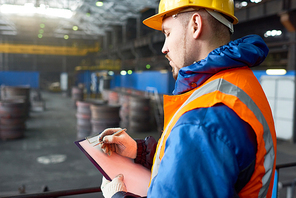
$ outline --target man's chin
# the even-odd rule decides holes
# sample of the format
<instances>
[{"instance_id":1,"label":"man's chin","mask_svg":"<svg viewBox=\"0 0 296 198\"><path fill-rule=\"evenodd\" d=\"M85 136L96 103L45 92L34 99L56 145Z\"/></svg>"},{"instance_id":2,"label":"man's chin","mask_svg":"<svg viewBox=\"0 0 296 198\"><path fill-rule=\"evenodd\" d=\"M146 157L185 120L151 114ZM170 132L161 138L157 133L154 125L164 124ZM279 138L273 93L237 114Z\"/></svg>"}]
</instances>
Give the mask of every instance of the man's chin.
<instances>
[{"instance_id":1,"label":"man's chin","mask_svg":"<svg viewBox=\"0 0 296 198\"><path fill-rule=\"evenodd\" d=\"M172 75L175 80L177 80L178 74L177 74L173 72L172 71Z\"/></svg>"}]
</instances>

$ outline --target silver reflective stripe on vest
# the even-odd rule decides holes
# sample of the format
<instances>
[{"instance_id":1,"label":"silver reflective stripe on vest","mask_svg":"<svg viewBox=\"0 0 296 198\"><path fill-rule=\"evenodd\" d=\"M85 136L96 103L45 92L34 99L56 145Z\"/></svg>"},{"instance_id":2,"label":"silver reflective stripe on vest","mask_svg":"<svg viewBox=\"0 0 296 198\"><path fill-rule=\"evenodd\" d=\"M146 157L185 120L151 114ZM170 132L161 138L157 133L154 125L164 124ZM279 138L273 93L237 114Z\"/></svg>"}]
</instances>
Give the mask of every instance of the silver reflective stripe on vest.
<instances>
[{"instance_id":1,"label":"silver reflective stripe on vest","mask_svg":"<svg viewBox=\"0 0 296 198\"><path fill-rule=\"evenodd\" d=\"M177 111L171 119L169 123L164 131L159 144L154 163L152 173L151 180L157 175L160 163L160 151L163 144L163 140L168 130L169 127L178 113L185 106L189 103L198 98L204 95L212 92L219 91L225 94L236 96L242 102L252 111L260 123L262 124L264 132L263 137L265 144L266 153L264 159L265 174L262 179L262 187L259 193L259 197L265 197L268 191L269 186L273 167L275 154L271 135L268 124L259 108L255 103L243 90L236 86L223 79L217 79L210 82L196 90L191 95L183 104Z\"/></svg>"}]
</instances>

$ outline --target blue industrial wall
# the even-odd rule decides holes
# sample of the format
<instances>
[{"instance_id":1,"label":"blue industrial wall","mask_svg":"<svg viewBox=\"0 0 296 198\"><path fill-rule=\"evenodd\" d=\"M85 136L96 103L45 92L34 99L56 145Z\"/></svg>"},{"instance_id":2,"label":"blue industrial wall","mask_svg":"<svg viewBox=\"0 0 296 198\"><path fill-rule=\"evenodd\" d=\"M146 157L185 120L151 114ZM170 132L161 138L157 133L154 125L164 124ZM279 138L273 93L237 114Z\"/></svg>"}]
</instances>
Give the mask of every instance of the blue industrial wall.
<instances>
[{"instance_id":1,"label":"blue industrial wall","mask_svg":"<svg viewBox=\"0 0 296 198\"><path fill-rule=\"evenodd\" d=\"M130 75L121 75L119 74L112 76L112 79L110 83L110 88L122 87L140 90L145 91L147 87L153 87L157 89L159 93L164 94L168 94L170 95L174 89L175 81L172 76L171 72L151 71L145 71L141 72L135 72ZM90 71L82 71L84 72L80 72L77 76L77 83L84 83L88 88L90 85L91 81L90 77L91 73ZM260 82L260 77L264 75L267 75L265 70L254 70L253 72L256 77ZM294 75L295 71L288 71L286 75Z\"/></svg>"},{"instance_id":2,"label":"blue industrial wall","mask_svg":"<svg viewBox=\"0 0 296 198\"><path fill-rule=\"evenodd\" d=\"M0 85L13 86L29 86L32 88L39 88L39 72L29 72L23 71L19 72L5 71L1 71L0 74Z\"/></svg>"},{"instance_id":3,"label":"blue industrial wall","mask_svg":"<svg viewBox=\"0 0 296 198\"><path fill-rule=\"evenodd\" d=\"M114 75L112 80L111 81L111 88L120 87L130 88L139 90L144 91L145 91L147 87L153 87L157 89L158 93L165 94L171 94L174 88L174 80L170 72L150 71L145 71L143 72L135 72L130 75L123 75L125 76L118 75Z\"/></svg>"}]
</instances>

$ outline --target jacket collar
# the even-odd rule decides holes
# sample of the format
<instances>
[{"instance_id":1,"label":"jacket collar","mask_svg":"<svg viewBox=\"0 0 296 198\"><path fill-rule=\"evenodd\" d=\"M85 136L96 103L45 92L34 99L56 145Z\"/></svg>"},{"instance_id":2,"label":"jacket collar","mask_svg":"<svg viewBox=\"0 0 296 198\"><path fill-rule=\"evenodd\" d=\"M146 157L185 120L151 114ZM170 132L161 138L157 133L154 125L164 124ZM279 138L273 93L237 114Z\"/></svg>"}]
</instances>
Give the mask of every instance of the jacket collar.
<instances>
[{"instance_id":1,"label":"jacket collar","mask_svg":"<svg viewBox=\"0 0 296 198\"><path fill-rule=\"evenodd\" d=\"M191 90L199 86L209 78L220 71L227 69L233 68L244 67L244 66L253 67L257 66L263 62L267 55L269 51L268 47L260 36L256 35L249 35L231 42L214 50L204 59L189 66L180 69L178 77L175 84L175 89L173 92L174 95L180 94Z\"/></svg>"}]
</instances>

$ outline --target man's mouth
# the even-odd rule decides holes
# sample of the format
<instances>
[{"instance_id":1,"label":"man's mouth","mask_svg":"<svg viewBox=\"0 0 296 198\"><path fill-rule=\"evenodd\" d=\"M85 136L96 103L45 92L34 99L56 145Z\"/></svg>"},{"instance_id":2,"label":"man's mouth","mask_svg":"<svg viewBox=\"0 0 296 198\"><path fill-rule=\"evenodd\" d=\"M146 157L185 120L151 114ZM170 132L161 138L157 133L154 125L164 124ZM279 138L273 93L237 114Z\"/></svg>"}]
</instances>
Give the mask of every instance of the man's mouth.
<instances>
[{"instance_id":1,"label":"man's mouth","mask_svg":"<svg viewBox=\"0 0 296 198\"><path fill-rule=\"evenodd\" d=\"M171 61L170 57L167 55L164 56L169 60L167 61Z\"/></svg>"}]
</instances>

